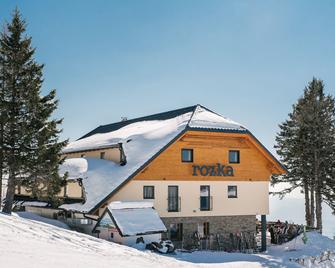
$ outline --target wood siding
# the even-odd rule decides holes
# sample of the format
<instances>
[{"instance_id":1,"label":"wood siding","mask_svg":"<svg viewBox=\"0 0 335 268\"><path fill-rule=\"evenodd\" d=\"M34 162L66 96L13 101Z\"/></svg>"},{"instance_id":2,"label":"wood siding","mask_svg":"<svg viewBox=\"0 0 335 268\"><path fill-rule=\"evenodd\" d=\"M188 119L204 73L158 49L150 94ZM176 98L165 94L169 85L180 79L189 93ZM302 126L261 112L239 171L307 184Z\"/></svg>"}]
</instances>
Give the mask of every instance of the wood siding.
<instances>
[{"instance_id":1,"label":"wood siding","mask_svg":"<svg viewBox=\"0 0 335 268\"><path fill-rule=\"evenodd\" d=\"M258 143L253 137L246 133L228 133L200 131L188 131L178 140L170 146L137 175L135 176L134 180L172 180L187 181L189 180L196 181L269 181L271 174L275 174L284 173L284 171L268 153ZM232 166L234 170L234 176L201 176L199 173L198 176L192 176L193 170L192 165L215 165L219 163ZM186 163L181 161L181 151L183 148L188 149L193 149L193 163ZM240 163L236 164L229 164L228 159L229 150L240 150Z\"/></svg>"}]
</instances>

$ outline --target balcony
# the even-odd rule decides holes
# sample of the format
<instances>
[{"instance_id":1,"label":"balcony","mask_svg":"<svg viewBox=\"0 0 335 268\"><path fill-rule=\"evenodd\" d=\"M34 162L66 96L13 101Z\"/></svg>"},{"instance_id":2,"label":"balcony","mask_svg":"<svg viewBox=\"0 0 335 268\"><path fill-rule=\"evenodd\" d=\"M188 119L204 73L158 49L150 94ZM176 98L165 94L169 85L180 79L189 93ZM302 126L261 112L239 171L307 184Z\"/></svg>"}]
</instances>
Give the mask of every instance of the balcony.
<instances>
[{"instance_id":1,"label":"balcony","mask_svg":"<svg viewBox=\"0 0 335 268\"><path fill-rule=\"evenodd\" d=\"M213 209L213 196L201 196L199 199L200 207L200 211L212 211Z\"/></svg>"},{"instance_id":2,"label":"balcony","mask_svg":"<svg viewBox=\"0 0 335 268\"><path fill-rule=\"evenodd\" d=\"M167 200L168 206L167 210L169 211L167 212L180 212L181 210L181 198L180 196L178 197L169 197Z\"/></svg>"}]
</instances>

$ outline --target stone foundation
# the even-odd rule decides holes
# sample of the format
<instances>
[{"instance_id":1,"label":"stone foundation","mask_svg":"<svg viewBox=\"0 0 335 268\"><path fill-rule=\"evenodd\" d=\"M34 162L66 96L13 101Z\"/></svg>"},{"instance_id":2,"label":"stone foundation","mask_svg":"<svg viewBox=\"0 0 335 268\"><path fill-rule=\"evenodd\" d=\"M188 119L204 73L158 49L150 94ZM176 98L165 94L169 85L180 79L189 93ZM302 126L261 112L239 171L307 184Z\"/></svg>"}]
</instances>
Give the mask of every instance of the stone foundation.
<instances>
[{"instance_id":1,"label":"stone foundation","mask_svg":"<svg viewBox=\"0 0 335 268\"><path fill-rule=\"evenodd\" d=\"M178 241L174 241L174 243L177 247L190 248L201 247L200 242L206 240L207 245L205 249L218 249L219 245L217 239L218 235L228 237L232 234L234 235L244 233L252 236L256 231L256 215L240 215L238 216L219 216L197 217L176 217L162 218L162 222L163 221L168 231L167 236L170 240L170 225L173 224L183 223L182 238ZM195 234L198 230L198 225L203 226L205 222L209 222L209 236L198 241L195 238Z\"/></svg>"}]
</instances>

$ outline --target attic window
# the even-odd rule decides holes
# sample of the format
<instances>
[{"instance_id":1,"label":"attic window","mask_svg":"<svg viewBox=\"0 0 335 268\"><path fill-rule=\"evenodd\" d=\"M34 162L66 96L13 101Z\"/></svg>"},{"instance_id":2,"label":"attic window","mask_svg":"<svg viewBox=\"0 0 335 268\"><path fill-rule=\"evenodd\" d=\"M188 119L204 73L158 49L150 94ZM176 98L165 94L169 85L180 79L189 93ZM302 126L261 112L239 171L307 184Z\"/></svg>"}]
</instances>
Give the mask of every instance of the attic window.
<instances>
[{"instance_id":1,"label":"attic window","mask_svg":"<svg viewBox=\"0 0 335 268\"><path fill-rule=\"evenodd\" d=\"M193 149L183 149L182 148L181 153L182 162L193 162Z\"/></svg>"},{"instance_id":2,"label":"attic window","mask_svg":"<svg viewBox=\"0 0 335 268\"><path fill-rule=\"evenodd\" d=\"M230 150L229 153L229 163L240 163L240 151L236 150Z\"/></svg>"}]
</instances>

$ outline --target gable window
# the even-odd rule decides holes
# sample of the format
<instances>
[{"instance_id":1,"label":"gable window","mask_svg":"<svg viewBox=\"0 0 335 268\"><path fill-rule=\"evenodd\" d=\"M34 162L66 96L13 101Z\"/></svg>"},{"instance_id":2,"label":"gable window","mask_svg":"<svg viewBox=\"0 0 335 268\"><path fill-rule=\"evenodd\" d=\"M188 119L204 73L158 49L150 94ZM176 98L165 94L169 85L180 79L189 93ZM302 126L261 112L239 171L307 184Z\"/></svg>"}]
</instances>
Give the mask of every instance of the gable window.
<instances>
[{"instance_id":1,"label":"gable window","mask_svg":"<svg viewBox=\"0 0 335 268\"><path fill-rule=\"evenodd\" d=\"M240 151L236 150L230 150L229 153L229 163L240 163Z\"/></svg>"},{"instance_id":2,"label":"gable window","mask_svg":"<svg viewBox=\"0 0 335 268\"><path fill-rule=\"evenodd\" d=\"M105 152L100 152L100 159L105 159Z\"/></svg>"},{"instance_id":3,"label":"gable window","mask_svg":"<svg viewBox=\"0 0 335 268\"><path fill-rule=\"evenodd\" d=\"M237 198L237 186L230 186L232 185L228 186L228 198Z\"/></svg>"},{"instance_id":4,"label":"gable window","mask_svg":"<svg viewBox=\"0 0 335 268\"><path fill-rule=\"evenodd\" d=\"M193 162L193 149L182 149L181 152L181 156L182 162Z\"/></svg>"},{"instance_id":5,"label":"gable window","mask_svg":"<svg viewBox=\"0 0 335 268\"><path fill-rule=\"evenodd\" d=\"M200 188L200 210L203 211L210 210L210 186L206 185L201 185Z\"/></svg>"},{"instance_id":6,"label":"gable window","mask_svg":"<svg viewBox=\"0 0 335 268\"><path fill-rule=\"evenodd\" d=\"M154 199L154 186L143 186L143 199Z\"/></svg>"}]
</instances>

